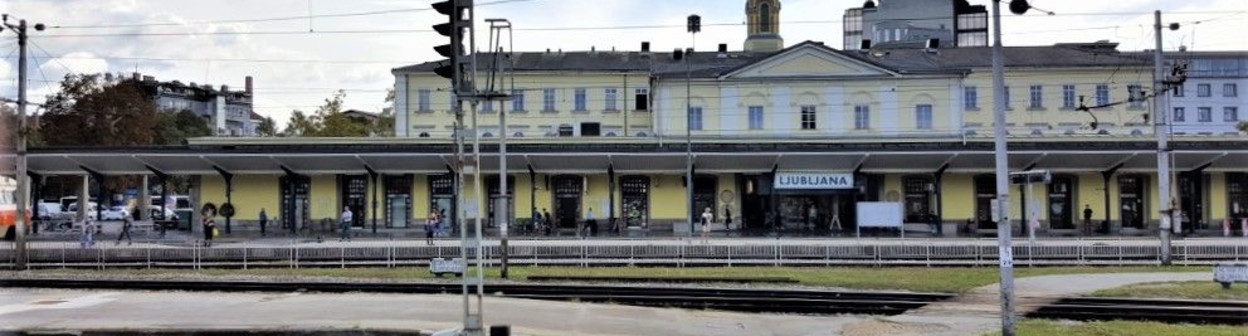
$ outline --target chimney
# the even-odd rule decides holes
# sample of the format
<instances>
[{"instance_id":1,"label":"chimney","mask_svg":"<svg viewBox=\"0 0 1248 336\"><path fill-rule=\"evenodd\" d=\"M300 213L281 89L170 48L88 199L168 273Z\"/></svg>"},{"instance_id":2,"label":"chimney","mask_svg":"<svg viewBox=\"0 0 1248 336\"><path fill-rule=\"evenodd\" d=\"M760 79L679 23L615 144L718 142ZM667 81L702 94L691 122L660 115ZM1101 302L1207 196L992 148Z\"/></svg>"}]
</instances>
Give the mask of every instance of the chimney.
<instances>
[{"instance_id":1,"label":"chimney","mask_svg":"<svg viewBox=\"0 0 1248 336\"><path fill-rule=\"evenodd\" d=\"M221 85L220 90L223 93L227 93L229 90L229 86L227 85Z\"/></svg>"},{"instance_id":2,"label":"chimney","mask_svg":"<svg viewBox=\"0 0 1248 336\"><path fill-rule=\"evenodd\" d=\"M139 81L143 78L142 77L141 73L137 72L133 72L132 75L132 79L135 81Z\"/></svg>"},{"instance_id":3,"label":"chimney","mask_svg":"<svg viewBox=\"0 0 1248 336\"><path fill-rule=\"evenodd\" d=\"M251 76L246 76L245 79L245 90L246 92L249 96L253 94L253 77Z\"/></svg>"},{"instance_id":4,"label":"chimney","mask_svg":"<svg viewBox=\"0 0 1248 336\"><path fill-rule=\"evenodd\" d=\"M728 45L724 43L720 43L718 46L718 52L721 53L727 53L728 51Z\"/></svg>"},{"instance_id":5,"label":"chimney","mask_svg":"<svg viewBox=\"0 0 1248 336\"><path fill-rule=\"evenodd\" d=\"M649 53L650 52L650 48L651 46L649 41L644 41L642 42L641 43L641 52L645 53Z\"/></svg>"},{"instance_id":6,"label":"chimney","mask_svg":"<svg viewBox=\"0 0 1248 336\"><path fill-rule=\"evenodd\" d=\"M682 49L678 48L677 48L673 50L672 57L673 59L678 61L683 59L684 57L684 53Z\"/></svg>"}]
</instances>

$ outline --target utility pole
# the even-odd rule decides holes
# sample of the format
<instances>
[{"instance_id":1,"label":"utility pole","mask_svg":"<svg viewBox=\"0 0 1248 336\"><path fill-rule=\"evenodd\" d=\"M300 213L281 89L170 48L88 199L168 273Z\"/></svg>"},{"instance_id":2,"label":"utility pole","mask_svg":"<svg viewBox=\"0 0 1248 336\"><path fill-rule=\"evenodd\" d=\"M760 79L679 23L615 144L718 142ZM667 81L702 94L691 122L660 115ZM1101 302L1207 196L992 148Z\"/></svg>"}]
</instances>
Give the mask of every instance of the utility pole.
<instances>
[{"instance_id":1,"label":"utility pole","mask_svg":"<svg viewBox=\"0 0 1248 336\"><path fill-rule=\"evenodd\" d=\"M1171 234L1170 230L1176 217L1174 211L1171 191L1170 158L1171 153L1168 147L1169 129L1169 119L1167 111L1165 111L1166 89L1164 70L1161 12L1157 9L1154 13L1155 20L1154 31L1155 38L1153 86L1155 98L1152 105L1155 117L1154 126L1158 141L1157 161L1158 165L1159 199L1161 219L1159 225L1161 265L1170 265L1172 260Z\"/></svg>"},{"instance_id":2,"label":"utility pole","mask_svg":"<svg viewBox=\"0 0 1248 336\"><path fill-rule=\"evenodd\" d=\"M27 168L27 138L29 131L27 123L27 50L28 36L26 19L19 20L17 25L9 24L8 16L6 13L3 17L3 25L17 34L19 47L18 84L18 120L17 135L16 180L17 184L15 230L16 255L15 266L19 271L27 269L28 256L26 230L30 224L27 208L29 203L30 189L30 183ZM35 30L41 31L46 28L42 23L34 24Z\"/></svg>"},{"instance_id":3,"label":"utility pole","mask_svg":"<svg viewBox=\"0 0 1248 336\"><path fill-rule=\"evenodd\" d=\"M687 66L686 89L686 147L687 151L686 182L686 198L688 206L687 216L690 229L690 235L693 236L695 232L695 221L697 210L695 207L693 192L695 185L693 173L694 162L693 162L691 132L692 130L691 77L693 57L693 53L696 42L696 33L700 32L701 27L700 16L696 15L690 15L687 19L687 29L691 36L692 44L685 56L685 62Z\"/></svg>"},{"instance_id":4,"label":"utility pole","mask_svg":"<svg viewBox=\"0 0 1248 336\"><path fill-rule=\"evenodd\" d=\"M486 91L483 96L491 102L495 101L499 102L499 173L499 193L495 207L495 220L500 232L500 242L501 278L505 279L509 278L509 225L510 217L509 206L511 196L508 192L507 151L506 103L510 101L510 94L514 86L514 76L510 76L510 86L505 94L498 90L504 86L508 73L499 69L503 66L499 61L499 56L503 51L501 44L502 30L507 30L509 37L509 46L513 43L511 25L508 19L486 19L485 21L490 24L490 50L496 51L492 54L493 59ZM508 56L508 60L512 63L510 69L514 68L514 58Z\"/></svg>"},{"instance_id":5,"label":"utility pole","mask_svg":"<svg viewBox=\"0 0 1248 336\"><path fill-rule=\"evenodd\" d=\"M994 43L992 47L992 76L994 104L993 109L996 188L997 197L996 202L998 215L997 230L999 253L1000 288L1002 336L1015 336L1014 296L1013 285L1012 226L1009 216L1009 190L1007 142L1006 138L1005 89L1000 6L1001 0L993 0L993 21Z\"/></svg>"}]
</instances>

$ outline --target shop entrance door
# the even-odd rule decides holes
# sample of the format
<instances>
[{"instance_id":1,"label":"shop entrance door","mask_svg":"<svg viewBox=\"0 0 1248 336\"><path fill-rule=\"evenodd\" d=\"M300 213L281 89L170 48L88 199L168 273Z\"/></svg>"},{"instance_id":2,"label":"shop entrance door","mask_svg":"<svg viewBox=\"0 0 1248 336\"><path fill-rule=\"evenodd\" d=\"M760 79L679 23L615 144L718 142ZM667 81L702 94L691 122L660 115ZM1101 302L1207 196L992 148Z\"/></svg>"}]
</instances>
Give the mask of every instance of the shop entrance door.
<instances>
[{"instance_id":1,"label":"shop entrance door","mask_svg":"<svg viewBox=\"0 0 1248 336\"><path fill-rule=\"evenodd\" d=\"M581 197L583 190L583 184L581 176L558 176L554 178L553 185L555 199L554 206L554 215L556 219L556 227L562 229L575 229L577 226L577 221L580 217L580 211Z\"/></svg>"},{"instance_id":2,"label":"shop entrance door","mask_svg":"<svg viewBox=\"0 0 1248 336\"><path fill-rule=\"evenodd\" d=\"M366 175L345 175L340 177L340 195L343 207L350 209L352 216L351 226L356 227L363 227L368 214L365 213L367 192L368 192L368 180ZM336 209L337 213L341 213L342 209Z\"/></svg>"}]
</instances>

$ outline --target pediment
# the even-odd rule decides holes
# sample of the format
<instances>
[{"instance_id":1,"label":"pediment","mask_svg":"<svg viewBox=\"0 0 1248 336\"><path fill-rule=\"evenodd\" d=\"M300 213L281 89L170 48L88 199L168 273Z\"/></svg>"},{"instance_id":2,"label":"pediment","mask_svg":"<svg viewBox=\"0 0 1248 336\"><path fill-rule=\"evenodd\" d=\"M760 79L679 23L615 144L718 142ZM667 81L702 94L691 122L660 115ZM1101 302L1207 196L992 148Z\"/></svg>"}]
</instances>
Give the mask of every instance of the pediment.
<instances>
[{"instance_id":1,"label":"pediment","mask_svg":"<svg viewBox=\"0 0 1248 336\"><path fill-rule=\"evenodd\" d=\"M804 77L862 77L893 76L897 74L889 70L818 45L801 45L750 64L724 76L724 78L768 78L777 77L781 78Z\"/></svg>"}]
</instances>

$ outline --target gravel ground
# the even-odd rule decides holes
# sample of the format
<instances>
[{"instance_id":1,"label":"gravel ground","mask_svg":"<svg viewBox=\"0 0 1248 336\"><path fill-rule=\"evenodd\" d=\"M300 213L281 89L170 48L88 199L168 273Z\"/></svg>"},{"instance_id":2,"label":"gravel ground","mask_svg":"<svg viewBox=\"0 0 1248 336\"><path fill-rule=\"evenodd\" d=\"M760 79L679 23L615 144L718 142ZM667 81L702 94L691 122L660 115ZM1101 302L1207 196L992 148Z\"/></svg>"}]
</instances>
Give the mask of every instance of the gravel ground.
<instances>
[{"instance_id":1,"label":"gravel ground","mask_svg":"<svg viewBox=\"0 0 1248 336\"><path fill-rule=\"evenodd\" d=\"M310 276L285 276L240 274L226 275L213 275L191 272L148 274L95 273L80 271L69 272L49 271L0 271L0 278L9 279L69 279L92 280L177 281L239 281L272 282L358 283L411 284L460 284L460 279L455 277L404 279ZM798 285L719 283L656 283L652 282L640 283L614 282L534 281L492 279L486 279L487 284L550 285L576 285L599 286L687 288L689 287L731 289L769 289L853 292L910 293L903 290L881 291L832 287L822 287Z\"/></svg>"}]
</instances>

